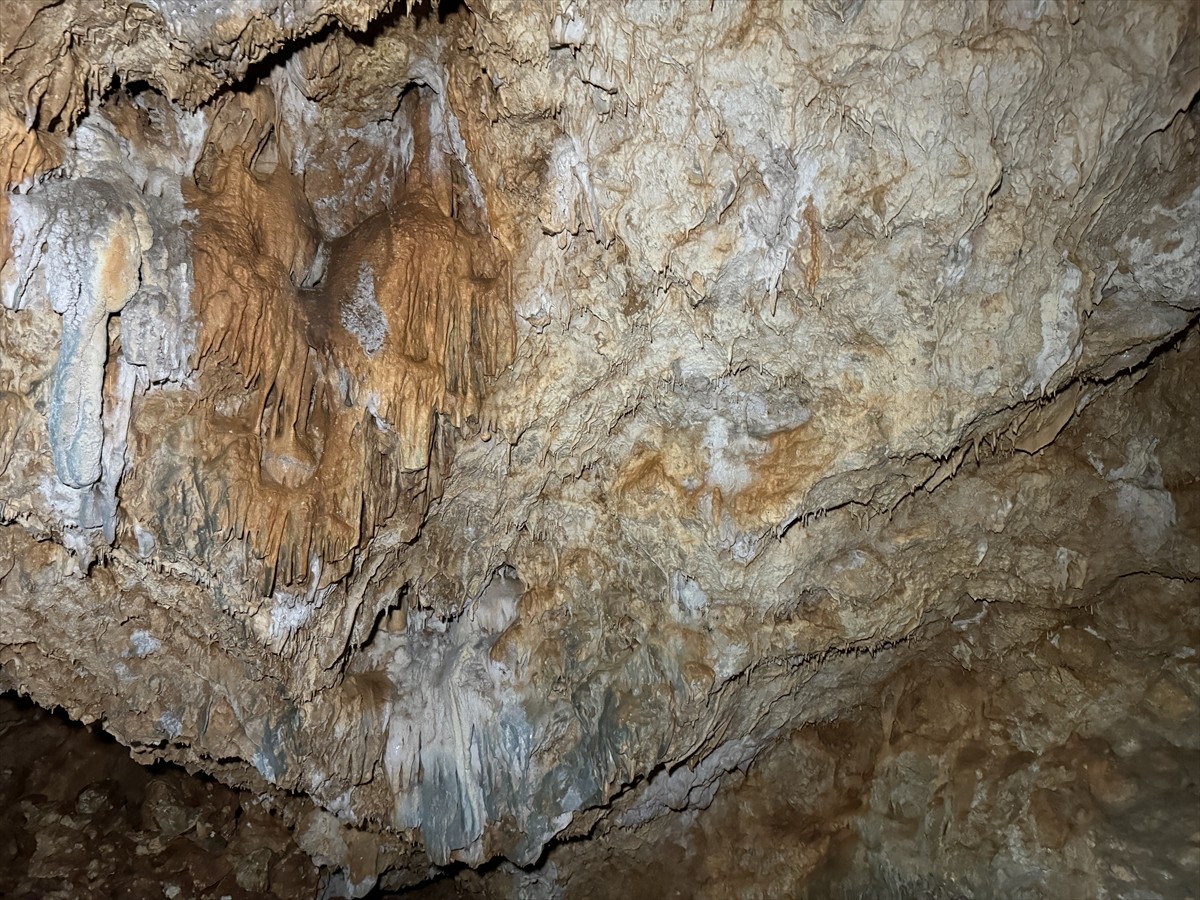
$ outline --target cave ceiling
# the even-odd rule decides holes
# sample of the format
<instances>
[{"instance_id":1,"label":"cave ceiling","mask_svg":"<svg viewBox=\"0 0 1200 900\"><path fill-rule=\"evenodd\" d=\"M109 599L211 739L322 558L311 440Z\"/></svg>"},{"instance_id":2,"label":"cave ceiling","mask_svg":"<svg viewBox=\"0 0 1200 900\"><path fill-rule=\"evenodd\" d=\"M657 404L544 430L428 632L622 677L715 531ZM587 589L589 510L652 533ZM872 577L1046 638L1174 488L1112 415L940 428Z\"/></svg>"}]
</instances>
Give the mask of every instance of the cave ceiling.
<instances>
[{"instance_id":1,"label":"cave ceiling","mask_svg":"<svg viewBox=\"0 0 1200 900\"><path fill-rule=\"evenodd\" d=\"M708 805L718 785L801 726L830 722L875 702L944 635L988 634L956 664L1003 667L1030 620L1088 607L1147 572L1193 597L1200 566L1198 411L1200 30L1194 4L1167 2L618 2L481 0L428 5L382 0L9 0L0 14L0 686L104 727L143 760L169 759L278 799L312 858L343 868L350 895L363 895L383 872L420 882L433 864L536 863L552 845Z\"/></svg>"}]
</instances>

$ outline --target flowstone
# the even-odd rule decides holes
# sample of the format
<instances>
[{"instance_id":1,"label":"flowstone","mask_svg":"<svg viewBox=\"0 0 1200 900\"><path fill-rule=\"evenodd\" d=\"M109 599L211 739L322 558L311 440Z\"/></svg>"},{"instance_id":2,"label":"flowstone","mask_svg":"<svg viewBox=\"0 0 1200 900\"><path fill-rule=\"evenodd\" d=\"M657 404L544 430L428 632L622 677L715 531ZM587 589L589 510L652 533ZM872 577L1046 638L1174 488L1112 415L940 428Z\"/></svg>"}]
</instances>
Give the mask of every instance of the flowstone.
<instances>
[{"instance_id":1,"label":"flowstone","mask_svg":"<svg viewBox=\"0 0 1200 900\"><path fill-rule=\"evenodd\" d=\"M353 896L445 878L427 889L601 896L603 858L676 860L697 894L760 896L825 889L1026 894L1172 892L1200 870L1193 827L1153 809L1195 798L1196 606L1200 548L1194 371L1199 313L1198 11L1188 2L711 2L269 0L241 3L18 0L0 18L0 685L108 731L140 759L177 762L259 795L326 875L326 891ZM744 836L782 834L804 852L743 872L713 836L726 827ZM1165 754L1159 768L1135 763L1140 746ZM1146 841L1112 837L1135 820ZM1110 651L1129 676L1110 684Z\"/></svg>"}]
</instances>

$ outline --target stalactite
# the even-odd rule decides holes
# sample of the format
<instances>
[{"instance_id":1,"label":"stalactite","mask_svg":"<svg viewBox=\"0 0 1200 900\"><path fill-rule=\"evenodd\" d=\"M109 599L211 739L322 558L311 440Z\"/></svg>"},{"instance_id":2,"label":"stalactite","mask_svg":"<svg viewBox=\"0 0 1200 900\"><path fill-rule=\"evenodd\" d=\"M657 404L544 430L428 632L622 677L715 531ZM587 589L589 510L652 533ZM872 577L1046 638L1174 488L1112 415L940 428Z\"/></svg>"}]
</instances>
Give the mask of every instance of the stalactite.
<instances>
[{"instance_id":1,"label":"stalactite","mask_svg":"<svg viewBox=\"0 0 1200 900\"><path fill-rule=\"evenodd\" d=\"M323 895L362 896L430 878L433 864L461 863L435 891L477 885L494 895L897 895L1023 891L1032 897L1177 892L1200 860L1176 810L1194 808L1195 640L1197 358L1197 17L1186 3L989 2L948 17L941 5L853 0L395 3L390 0L6 0L0 11L0 684L101 724L140 755L198 766L273 802L324 873ZM11 863L49 858L40 834L33 854L0 852L0 895L72 891L4 884ZM81 807L67 794L52 822L77 850Z\"/></svg>"},{"instance_id":2,"label":"stalactite","mask_svg":"<svg viewBox=\"0 0 1200 900\"><path fill-rule=\"evenodd\" d=\"M240 418L241 439L257 442L259 463L251 472L225 468L216 474L228 488L216 511L220 529L244 535L263 557L271 585L305 581L310 553L323 561L343 561L397 514L418 521L424 510L426 475L437 428L465 428L479 413L487 379L497 374L511 357L514 337L506 265L485 235L474 234L446 215L438 195L449 190L447 160L433 161L427 109L414 107L415 152L404 187L394 204L330 245L327 275L315 289L297 287L310 281L320 242L296 178L282 165L261 176L251 171L263 124L273 108L268 97L254 96L243 104L227 103L213 129L202 181L191 196L201 216L194 237L198 312L202 327L194 364L213 391L225 390L215 373L229 369L257 399Z\"/></svg>"}]
</instances>

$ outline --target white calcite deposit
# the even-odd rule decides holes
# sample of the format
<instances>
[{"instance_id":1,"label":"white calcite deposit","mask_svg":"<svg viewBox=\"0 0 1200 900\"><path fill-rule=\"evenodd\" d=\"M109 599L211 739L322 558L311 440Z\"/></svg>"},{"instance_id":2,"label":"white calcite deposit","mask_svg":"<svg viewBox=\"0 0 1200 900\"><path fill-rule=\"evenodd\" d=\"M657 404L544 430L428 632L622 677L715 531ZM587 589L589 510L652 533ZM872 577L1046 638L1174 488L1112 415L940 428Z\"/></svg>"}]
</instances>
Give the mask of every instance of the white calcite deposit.
<instances>
[{"instance_id":1,"label":"white calcite deposit","mask_svg":"<svg viewBox=\"0 0 1200 900\"><path fill-rule=\"evenodd\" d=\"M1199 803L1195 777L1172 790L1137 763L1135 745L1157 748L1160 772L1194 772L1200 550L1197 363L1200 33L1195 6L1184 2L772 0L572 0L151 2L14 0L0 19L0 686L105 727L141 759L172 759L258 793L278 808L337 896L404 887L457 871L456 889L497 897L722 896L958 894L1169 896L1200 869L1170 803ZM606 858L651 876L606 880Z\"/></svg>"}]
</instances>

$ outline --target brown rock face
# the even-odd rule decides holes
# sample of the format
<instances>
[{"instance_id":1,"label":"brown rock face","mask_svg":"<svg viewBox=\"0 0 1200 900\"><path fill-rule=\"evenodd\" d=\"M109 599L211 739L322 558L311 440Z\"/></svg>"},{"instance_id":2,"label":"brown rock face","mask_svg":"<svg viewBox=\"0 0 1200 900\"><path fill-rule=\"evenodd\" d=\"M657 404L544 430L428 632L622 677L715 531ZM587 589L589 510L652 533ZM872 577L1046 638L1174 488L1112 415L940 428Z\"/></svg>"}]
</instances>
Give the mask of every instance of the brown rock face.
<instances>
[{"instance_id":1,"label":"brown rock face","mask_svg":"<svg viewBox=\"0 0 1200 900\"><path fill-rule=\"evenodd\" d=\"M271 825L218 854L197 792L182 777L129 788L130 828L186 855L197 886L250 895L289 889L332 897L416 887L427 896L1184 896L1200 876L1200 458L1197 320L1200 316L1200 21L1183 2L864 3L857 0L392 3L387 0L13 1L0 17L0 686L104 729L142 761L173 761L255 794ZM20 790L26 807L14 841L63 824ZM82 828L117 794L99 780L73 802ZM14 891L50 885L26 867Z\"/></svg>"}]
</instances>

